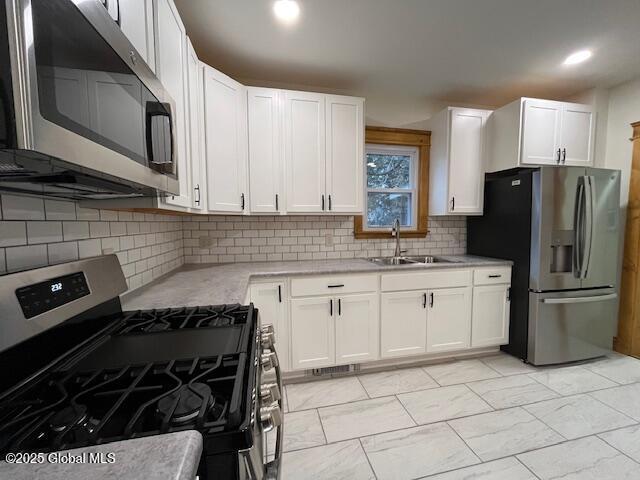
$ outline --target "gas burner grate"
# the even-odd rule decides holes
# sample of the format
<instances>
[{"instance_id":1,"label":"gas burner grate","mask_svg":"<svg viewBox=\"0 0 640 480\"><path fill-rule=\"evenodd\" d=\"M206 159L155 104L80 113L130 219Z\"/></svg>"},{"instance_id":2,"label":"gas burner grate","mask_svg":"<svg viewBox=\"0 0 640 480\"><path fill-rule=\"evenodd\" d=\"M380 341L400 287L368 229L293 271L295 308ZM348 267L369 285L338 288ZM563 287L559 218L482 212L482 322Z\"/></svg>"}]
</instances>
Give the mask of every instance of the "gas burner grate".
<instances>
[{"instance_id":1,"label":"gas burner grate","mask_svg":"<svg viewBox=\"0 0 640 480\"><path fill-rule=\"evenodd\" d=\"M238 428L243 416L243 373L247 365L246 354L236 354L129 366L85 372L53 372L37 384L0 404L0 452L56 450L189 429L197 429L204 433L216 433Z\"/></svg>"},{"instance_id":2,"label":"gas burner grate","mask_svg":"<svg viewBox=\"0 0 640 480\"><path fill-rule=\"evenodd\" d=\"M248 322L251 307L235 304L226 305L195 307L186 307L170 309L142 310L129 313L124 319L123 325L114 333L118 334L137 333L145 333L197 328L211 328L245 324Z\"/></svg>"}]
</instances>

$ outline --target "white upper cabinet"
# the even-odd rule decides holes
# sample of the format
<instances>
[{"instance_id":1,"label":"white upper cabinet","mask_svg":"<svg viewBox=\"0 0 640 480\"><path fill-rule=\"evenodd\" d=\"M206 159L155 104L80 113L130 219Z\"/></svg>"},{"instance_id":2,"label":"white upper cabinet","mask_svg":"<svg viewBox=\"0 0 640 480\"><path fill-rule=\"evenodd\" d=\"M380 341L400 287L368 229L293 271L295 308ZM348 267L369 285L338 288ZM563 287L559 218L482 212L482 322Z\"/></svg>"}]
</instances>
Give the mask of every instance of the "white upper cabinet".
<instances>
[{"instance_id":1,"label":"white upper cabinet","mask_svg":"<svg viewBox=\"0 0 640 480\"><path fill-rule=\"evenodd\" d=\"M364 145L364 99L351 97L327 95L325 100L326 110L326 173L327 211L342 212L362 212Z\"/></svg>"},{"instance_id":2,"label":"white upper cabinet","mask_svg":"<svg viewBox=\"0 0 640 480\"><path fill-rule=\"evenodd\" d=\"M562 124L560 142L562 146L562 156L561 160L563 165L582 166L588 166L593 164L593 155L595 128L595 115L591 106L578 104L563 104Z\"/></svg>"},{"instance_id":3,"label":"white upper cabinet","mask_svg":"<svg viewBox=\"0 0 640 480\"><path fill-rule=\"evenodd\" d=\"M178 12L172 0L154 0L154 22L156 74L175 103L175 110L173 117L174 136L176 143L175 156L179 181L180 195L167 197L162 200L168 204L183 207L191 207L191 174L190 169L187 129L187 87L186 36L185 29Z\"/></svg>"},{"instance_id":4,"label":"white upper cabinet","mask_svg":"<svg viewBox=\"0 0 640 480\"><path fill-rule=\"evenodd\" d=\"M116 17L119 13L120 28L152 70L155 70L155 64L153 14L153 4L152 0L119 0L108 2L108 5L117 3L118 12L116 12Z\"/></svg>"},{"instance_id":5,"label":"white upper cabinet","mask_svg":"<svg viewBox=\"0 0 640 480\"><path fill-rule=\"evenodd\" d=\"M206 165L204 151L204 119L203 96L203 68L191 43L187 37L187 90L189 118L188 138L190 153L191 166L192 208L196 210L206 209Z\"/></svg>"},{"instance_id":6,"label":"white upper cabinet","mask_svg":"<svg viewBox=\"0 0 640 480\"><path fill-rule=\"evenodd\" d=\"M521 166L549 165L586 166L593 165L595 121L595 113L591 106L564 102L526 98L522 98L495 111L489 119L489 171L493 172Z\"/></svg>"},{"instance_id":7,"label":"white upper cabinet","mask_svg":"<svg viewBox=\"0 0 640 480\"><path fill-rule=\"evenodd\" d=\"M430 162L429 211L430 215L471 215L483 213L483 194L485 169L486 123L492 111L449 107L438 114L431 120L431 155Z\"/></svg>"},{"instance_id":8,"label":"white upper cabinet","mask_svg":"<svg viewBox=\"0 0 640 480\"><path fill-rule=\"evenodd\" d=\"M526 99L523 104L522 123L522 141L521 164L533 164L554 165L558 163L560 158L560 138L562 110L562 102L531 99Z\"/></svg>"},{"instance_id":9,"label":"white upper cabinet","mask_svg":"<svg viewBox=\"0 0 640 480\"><path fill-rule=\"evenodd\" d=\"M274 89L247 87L248 110L249 174L251 198L251 213L281 213L284 209L283 182L282 121L282 91Z\"/></svg>"},{"instance_id":10,"label":"white upper cabinet","mask_svg":"<svg viewBox=\"0 0 640 480\"><path fill-rule=\"evenodd\" d=\"M207 188L208 210L219 212L244 212L248 206L247 183L247 99L245 87L231 78L212 68L204 65L204 74L205 135L207 170Z\"/></svg>"},{"instance_id":11,"label":"white upper cabinet","mask_svg":"<svg viewBox=\"0 0 640 480\"><path fill-rule=\"evenodd\" d=\"M284 91L284 117L285 165L287 189L286 196L287 212L321 212L326 210L325 180L325 95L317 93L290 91Z\"/></svg>"}]
</instances>

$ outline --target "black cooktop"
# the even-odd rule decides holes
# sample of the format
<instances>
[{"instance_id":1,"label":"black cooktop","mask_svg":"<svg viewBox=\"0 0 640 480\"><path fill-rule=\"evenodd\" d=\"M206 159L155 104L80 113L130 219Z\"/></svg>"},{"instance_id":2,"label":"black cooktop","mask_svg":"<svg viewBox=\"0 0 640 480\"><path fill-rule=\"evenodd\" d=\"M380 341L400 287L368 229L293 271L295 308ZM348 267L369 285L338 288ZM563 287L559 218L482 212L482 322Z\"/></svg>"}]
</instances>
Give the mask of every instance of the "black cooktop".
<instances>
[{"instance_id":1,"label":"black cooktop","mask_svg":"<svg viewBox=\"0 0 640 480\"><path fill-rule=\"evenodd\" d=\"M231 447L247 448L250 441L250 413L256 378L256 340L257 314L251 306L226 305L126 312L110 333L100 337L81 352L30 382L0 403L0 452L58 450L188 429L198 429L208 440L215 435L225 440L213 443L221 452Z\"/></svg>"}]
</instances>

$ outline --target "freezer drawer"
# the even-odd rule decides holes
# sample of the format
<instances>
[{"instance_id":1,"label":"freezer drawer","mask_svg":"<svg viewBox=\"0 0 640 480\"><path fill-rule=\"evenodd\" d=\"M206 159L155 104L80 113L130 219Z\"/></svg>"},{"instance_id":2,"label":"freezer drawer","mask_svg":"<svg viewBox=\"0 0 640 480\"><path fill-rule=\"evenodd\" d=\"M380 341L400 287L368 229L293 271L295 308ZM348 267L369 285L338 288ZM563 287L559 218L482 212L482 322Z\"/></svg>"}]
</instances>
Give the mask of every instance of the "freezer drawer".
<instances>
[{"instance_id":1,"label":"freezer drawer","mask_svg":"<svg viewBox=\"0 0 640 480\"><path fill-rule=\"evenodd\" d=\"M536 365L543 365L561 363L598 357L610 352L617 326L616 303L616 294L613 288L580 290L540 293L529 292L529 329L527 362Z\"/></svg>"}]
</instances>

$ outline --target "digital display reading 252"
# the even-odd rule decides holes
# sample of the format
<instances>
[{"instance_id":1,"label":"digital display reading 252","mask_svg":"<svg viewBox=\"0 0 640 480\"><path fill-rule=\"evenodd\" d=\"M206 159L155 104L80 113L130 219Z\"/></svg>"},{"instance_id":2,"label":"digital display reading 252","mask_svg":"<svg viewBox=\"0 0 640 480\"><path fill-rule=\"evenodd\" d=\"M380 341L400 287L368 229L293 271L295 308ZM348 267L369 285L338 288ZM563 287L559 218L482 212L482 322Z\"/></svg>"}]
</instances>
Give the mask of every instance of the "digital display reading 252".
<instances>
[{"instance_id":1,"label":"digital display reading 252","mask_svg":"<svg viewBox=\"0 0 640 480\"><path fill-rule=\"evenodd\" d=\"M28 319L36 316L80 298L90 293L84 274L81 272L71 274L17 289L16 294L24 315Z\"/></svg>"}]
</instances>

